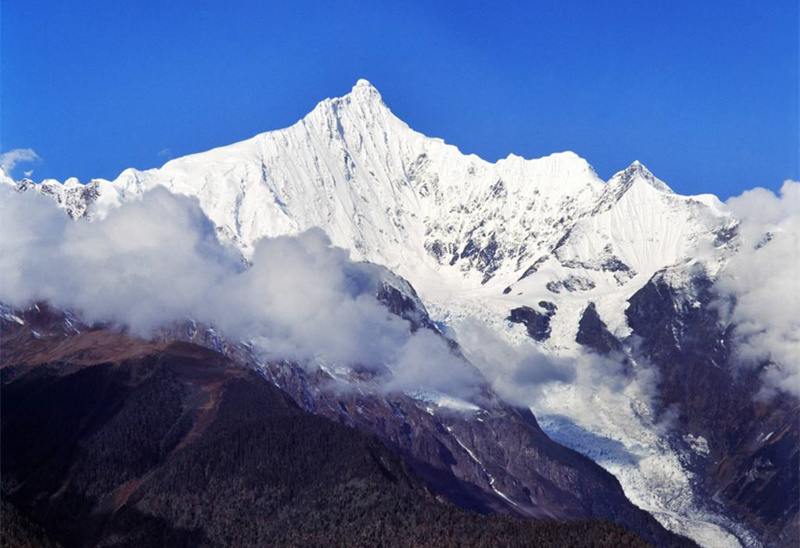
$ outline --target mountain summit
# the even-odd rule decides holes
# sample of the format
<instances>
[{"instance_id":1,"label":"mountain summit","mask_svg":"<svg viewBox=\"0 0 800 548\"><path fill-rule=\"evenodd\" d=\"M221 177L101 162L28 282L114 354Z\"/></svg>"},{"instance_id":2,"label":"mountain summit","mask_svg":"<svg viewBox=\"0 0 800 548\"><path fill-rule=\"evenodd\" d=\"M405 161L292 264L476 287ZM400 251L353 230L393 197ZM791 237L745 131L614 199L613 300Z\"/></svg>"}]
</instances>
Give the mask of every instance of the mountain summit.
<instances>
[{"instance_id":1,"label":"mountain summit","mask_svg":"<svg viewBox=\"0 0 800 548\"><path fill-rule=\"evenodd\" d=\"M617 181L621 185L631 185L637 178L645 181L658 190L667 193L674 193L663 181L658 179L642 164L637 159L633 163L624 170L617 173L611 178L611 181Z\"/></svg>"},{"instance_id":2,"label":"mountain summit","mask_svg":"<svg viewBox=\"0 0 800 548\"><path fill-rule=\"evenodd\" d=\"M369 96L374 97L381 98L381 96L377 89L367 80L362 78L362 79L357 80L356 84L352 87L351 93L364 93Z\"/></svg>"}]
</instances>

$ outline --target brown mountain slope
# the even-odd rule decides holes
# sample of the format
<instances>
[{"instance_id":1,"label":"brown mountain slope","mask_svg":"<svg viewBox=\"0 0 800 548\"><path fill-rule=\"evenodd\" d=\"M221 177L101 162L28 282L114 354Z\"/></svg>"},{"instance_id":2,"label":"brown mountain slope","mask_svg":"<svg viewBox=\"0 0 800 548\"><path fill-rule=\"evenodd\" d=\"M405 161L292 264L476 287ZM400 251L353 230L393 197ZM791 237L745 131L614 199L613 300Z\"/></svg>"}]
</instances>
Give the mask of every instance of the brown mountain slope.
<instances>
[{"instance_id":1,"label":"brown mountain slope","mask_svg":"<svg viewBox=\"0 0 800 548\"><path fill-rule=\"evenodd\" d=\"M182 343L154 345L102 330L46 342L34 343L3 354L2 381L2 489L17 516L36 531L44 531L66 547L101 546L517 546L646 546L638 537L611 523L594 521L566 523L522 521L506 517L476 515L443 502L395 455L376 438L302 411L290 398L253 371L243 370L221 355L196 345ZM24 546L31 541L6 535L8 522L4 520L5 546Z\"/></svg>"}]
</instances>

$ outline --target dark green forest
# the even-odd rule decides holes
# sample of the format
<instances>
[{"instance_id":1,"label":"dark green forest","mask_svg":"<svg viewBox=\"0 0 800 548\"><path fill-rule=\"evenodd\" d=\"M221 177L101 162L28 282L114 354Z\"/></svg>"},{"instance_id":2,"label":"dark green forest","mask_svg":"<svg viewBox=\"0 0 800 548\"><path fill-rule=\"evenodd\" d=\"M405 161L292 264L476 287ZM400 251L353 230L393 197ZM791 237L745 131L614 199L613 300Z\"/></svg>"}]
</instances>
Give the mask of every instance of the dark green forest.
<instances>
[{"instance_id":1,"label":"dark green forest","mask_svg":"<svg viewBox=\"0 0 800 548\"><path fill-rule=\"evenodd\" d=\"M559 523L471 513L444 501L413 473L409 466L374 437L300 410L288 396L254 372L240 369L217 354L194 345L175 344L160 353L147 353L117 362L87 364L64 361L27 367L24 363L2 369L2 432L3 546L126 547L437 547L593 547L647 546L639 537L612 523L596 521Z\"/></svg>"}]
</instances>

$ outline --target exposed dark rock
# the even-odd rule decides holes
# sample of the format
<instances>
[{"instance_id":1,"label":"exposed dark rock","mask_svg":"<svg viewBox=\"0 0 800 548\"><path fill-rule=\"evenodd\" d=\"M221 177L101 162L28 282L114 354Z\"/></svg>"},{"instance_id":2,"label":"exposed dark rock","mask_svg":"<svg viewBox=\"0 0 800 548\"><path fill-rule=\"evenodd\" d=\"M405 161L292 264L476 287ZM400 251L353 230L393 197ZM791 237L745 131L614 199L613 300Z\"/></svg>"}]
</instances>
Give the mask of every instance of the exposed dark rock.
<instances>
[{"instance_id":1,"label":"exposed dark rock","mask_svg":"<svg viewBox=\"0 0 800 548\"><path fill-rule=\"evenodd\" d=\"M408 287L411 291L407 294L402 292L394 286L384 283L376 296L378 300L386 306L392 313L409 321L411 325L411 330L416 331L420 328L427 328L439 332L437 328L430 319L427 313L413 289L409 284Z\"/></svg>"},{"instance_id":2,"label":"exposed dark rock","mask_svg":"<svg viewBox=\"0 0 800 548\"><path fill-rule=\"evenodd\" d=\"M763 235L763 236L759 242L756 246L755 249L760 249L762 248L771 242L774 238L774 234L771 232L767 232L767 233Z\"/></svg>"},{"instance_id":3,"label":"exposed dark rock","mask_svg":"<svg viewBox=\"0 0 800 548\"><path fill-rule=\"evenodd\" d=\"M568 242L572 232L571 229L566 231L563 235L556 243L552 248L551 252L557 256L558 256L559 252L564 245Z\"/></svg>"},{"instance_id":4,"label":"exposed dark rock","mask_svg":"<svg viewBox=\"0 0 800 548\"><path fill-rule=\"evenodd\" d=\"M547 314L551 316L554 315L557 310L557 306L553 303L548 301L543 301L543 300L538 302L538 306L546 311Z\"/></svg>"},{"instance_id":5,"label":"exposed dark rock","mask_svg":"<svg viewBox=\"0 0 800 548\"><path fill-rule=\"evenodd\" d=\"M502 179L498 179L498 181L491 186L490 190L490 194L493 198L497 198L504 199L507 195L507 190L504 182Z\"/></svg>"},{"instance_id":6,"label":"exposed dark rock","mask_svg":"<svg viewBox=\"0 0 800 548\"><path fill-rule=\"evenodd\" d=\"M28 190L33 188L36 183L32 180L28 178L24 178L15 182L15 188L17 192L25 192Z\"/></svg>"},{"instance_id":7,"label":"exposed dark rock","mask_svg":"<svg viewBox=\"0 0 800 548\"><path fill-rule=\"evenodd\" d=\"M449 256L450 258L450 265L454 265L458 258L457 250L455 245L451 243L445 243L439 240L434 240L432 241L427 241L424 245L429 254L434 257L439 264L444 264Z\"/></svg>"},{"instance_id":8,"label":"exposed dark rock","mask_svg":"<svg viewBox=\"0 0 800 548\"><path fill-rule=\"evenodd\" d=\"M473 257L479 253L479 248L472 239L469 239L460 254L461 259Z\"/></svg>"},{"instance_id":9,"label":"exposed dark rock","mask_svg":"<svg viewBox=\"0 0 800 548\"><path fill-rule=\"evenodd\" d=\"M619 258L615 257L608 257L601 263L600 268L602 271L609 272L618 272L633 273L632 269L626 264L622 262ZM631 277L635 276L634 272Z\"/></svg>"},{"instance_id":10,"label":"exposed dark rock","mask_svg":"<svg viewBox=\"0 0 800 548\"><path fill-rule=\"evenodd\" d=\"M523 306L511 310L507 319L513 323L521 323L525 326L530 337L537 341L543 341L548 339L551 331L550 326L550 321L555 311L539 312L529 307Z\"/></svg>"},{"instance_id":11,"label":"exposed dark rock","mask_svg":"<svg viewBox=\"0 0 800 548\"><path fill-rule=\"evenodd\" d=\"M738 234L739 227L738 223L734 223L724 227L718 230L715 234L715 245L720 246L730 242L734 240Z\"/></svg>"},{"instance_id":12,"label":"exposed dark rock","mask_svg":"<svg viewBox=\"0 0 800 548\"><path fill-rule=\"evenodd\" d=\"M587 291L595 288L595 285L593 281L587 278L573 275L571 275L562 280L548 282L546 285L547 290L553 293L558 294L564 291L570 292Z\"/></svg>"},{"instance_id":13,"label":"exposed dark rock","mask_svg":"<svg viewBox=\"0 0 800 548\"><path fill-rule=\"evenodd\" d=\"M546 255L539 258L525 270L518 280L520 281L533 274L537 272L540 267L546 262L549 257Z\"/></svg>"},{"instance_id":14,"label":"exposed dark rock","mask_svg":"<svg viewBox=\"0 0 800 548\"><path fill-rule=\"evenodd\" d=\"M602 320L597 312L595 304L593 302L588 305L583 314L579 323L579 328L576 337L576 342L604 355L622 351L622 344L608 329L606 324Z\"/></svg>"},{"instance_id":15,"label":"exposed dark rock","mask_svg":"<svg viewBox=\"0 0 800 548\"><path fill-rule=\"evenodd\" d=\"M67 187L55 182L35 183L29 179L24 179L15 183L18 192L34 191L38 190L41 194L50 198L63 208L70 218L77 219L88 215L89 209L99 196L99 181L95 180L91 181L85 185L78 185Z\"/></svg>"},{"instance_id":16,"label":"exposed dark rock","mask_svg":"<svg viewBox=\"0 0 800 548\"><path fill-rule=\"evenodd\" d=\"M489 241L485 247L480 251L479 256L478 269L485 273L481 283L484 284L490 280L501 263L504 256L497 243L494 234L492 234Z\"/></svg>"},{"instance_id":17,"label":"exposed dark rock","mask_svg":"<svg viewBox=\"0 0 800 548\"><path fill-rule=\"evenodd\" d=\"M452 267L458 260L466 260L466 264L484 274L481 284L485 284L493 277L506 255L498 243L494 233L478 235L484 223L482 223L467 232L466 243L460 253L454 252L449 263ZM435 256L437 250L428 249Z\"/></svg>"},{"instance_id":18,"label":"exposed dark rock","mask_svg":"<svg viewBox=\"0 0 800 548\"><path fill-rule=\"evenodd\" d=\"M607 244L600 253L590 258L578 259L565 252L560 242L558 246L554 250L554 254L563 267L574 269L581 269L612 273L618 284L622 285L632 278L636 276L636 272L615 255L611 244Z\"/></svg>"},{"instance_id":19,"label":"exposed dark rock","mask_svg":"<svg viewBox=\"0 0 800 548\"><path fill-rule=\"evenodd\" d=\"M708 441L709 453L694 460L707 499L721 500L732 518L739 519L757 531L767 546L796 546L800 541L800 462L800 403L796 398L782 393L767 399L757 396L761 388L760 369L737 366L736 346L732 336L734 327L721 322L712 283L699 271L690 281L688 287L675 288L659 273L630 299L626 315L644 357L659 368L659 392L662 409L675 413L675 428L680 436L701 436Z\"/></svg>"}]
</instances>

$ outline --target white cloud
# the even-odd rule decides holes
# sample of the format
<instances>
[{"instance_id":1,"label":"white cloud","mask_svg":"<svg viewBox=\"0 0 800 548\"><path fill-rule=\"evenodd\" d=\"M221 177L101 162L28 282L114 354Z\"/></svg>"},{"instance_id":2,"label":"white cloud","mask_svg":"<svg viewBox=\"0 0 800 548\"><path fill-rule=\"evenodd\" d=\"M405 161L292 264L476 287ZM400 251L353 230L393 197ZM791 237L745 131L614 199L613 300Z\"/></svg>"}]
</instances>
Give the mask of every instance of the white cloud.
<instances>
[{"instance_id":1,"label":"white cloud","mask_svg":"<svg viewBox=\"0 0 800 548\"><path fill-rule=\"evenodd\" d=\"M528 406L537 399L544 386L553 383L571 383L576 380L577 372L575 361L571 359L562 359L540 352L531 341L514 347L480 321L471 318L459 322L455 327L458 339L468 359L478 367L488 379L498 393L507 400L523 406Z\"/></svg>"},{"instance_id":2,"label":"white cloud","mask_svg":"<svg viewBox=\"0 0 800 548\"><path fill-rule=\"evenodd\" d=\"M657 396L657 369L641 361L627 370L619 357L606 357L576 348L560 356L542 351L529 339L513 345L479 321L468 319L457 325L458 339L467 357L489 380L500 397L519 406L532 408L538 417L561 416L591 432L619 432L623 425L633 428L641 428L642 421L655 421L652 411L654 400ZM648 423L660 431L665 424Z\"/></svg>"},{"instance_id":3,"label":"white cloud","mask_svg":"<svg viewBox=\"0 0 800 548\"><path fill-rule=\"evenodd\" d=\"M34 150L30 148L24 149L14 149L0 154L0 167L9 174L17 164L32 162L40 160L40 158Z\"/></svg>"},{"instance_id":4,"label":"white cloud","mask_svg":"<svg viewBox=\"0 0 800 548\"><path fill-rule=\"evenodd\" d=\"M739 363L752 367L770 363L764 373L766 396L771 390L780 389L800 397L800 183L786 180L778 195L763 188L753 189L729 200L728 205L741 220L739 231L741 240L739 252L728 262L716 285L723 293L733 298L730 320L735 324L734 336L737 344Z\"/></svg>"},{"instance_id":5,"label":"white cloud","mask_svg":"<svg viewBox=\"0 0 800 548\"><path fill-rule=\"evenodd\" d=\"M294 237L265 238L256 244L249 269L238 254L219 243L213 226L194 199L173 195L161 187L149 192L141 200L124 204L101 221L71 221L45 197L3 188L0 203L0 302L20 307L40 299L80 313L85 320L110 322L128 326L133 332L147 337L156 328L191 318L215 326L228 335L257 341L266 358L290 359L313 364L315 360L391 371L385 386L398 390L426 387L461 396L472 394L482 381L472 366L454 356L444 340L425 329L412 334L408 322L392 314L374 297L388 272L380 266L352 262L347 251L332 246L327 236L317 228Z\"/></svg>"}]
</instances>

